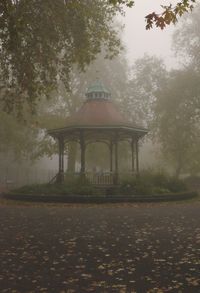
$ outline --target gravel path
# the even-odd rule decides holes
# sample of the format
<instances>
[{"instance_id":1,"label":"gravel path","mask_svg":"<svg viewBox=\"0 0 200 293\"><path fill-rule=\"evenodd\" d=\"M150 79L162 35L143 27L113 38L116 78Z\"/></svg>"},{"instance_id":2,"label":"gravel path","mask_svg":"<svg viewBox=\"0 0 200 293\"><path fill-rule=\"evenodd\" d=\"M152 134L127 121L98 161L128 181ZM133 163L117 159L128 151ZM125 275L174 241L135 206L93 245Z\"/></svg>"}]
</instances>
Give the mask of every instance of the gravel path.
<instances>
[{"instance_id":1,"label":"gravel path","mask_svg":"<svg viewBox=\"0 0 200 293\"><path fill-rule=\"evenodd\" d=\"M0 293L10 292L14 293L33 292L59 293L108 292L131 292L178 292L195 293L200 292L200 201L191 203L140 204L108 205L66 205L8 205L4 203L0 205L0 246L1 250L0 257Z\"/></svg>"}]
</instances>

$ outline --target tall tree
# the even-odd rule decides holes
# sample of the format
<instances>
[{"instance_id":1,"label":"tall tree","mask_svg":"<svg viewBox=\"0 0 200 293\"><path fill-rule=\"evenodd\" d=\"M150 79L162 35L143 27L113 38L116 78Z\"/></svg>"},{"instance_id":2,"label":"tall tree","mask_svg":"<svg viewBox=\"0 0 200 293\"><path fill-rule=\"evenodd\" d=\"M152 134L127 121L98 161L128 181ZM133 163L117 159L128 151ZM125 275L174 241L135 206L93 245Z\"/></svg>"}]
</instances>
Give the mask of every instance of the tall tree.
<instances>
[{"instance_id":1,"label":"tall tree","mask_svg":"<svg viewBox=\"0 0 200 293\"><path fill-rule=\"evenodd\" d=\"M113 18L119 10L119 6L115 6L108 4L107 0L66 0L60 0L56 1L48 0L1 0L0 5L0 61L1 79L0 84L1 88L1 101L3 104L3 110L21 113L22 109L34 112L35 106L40 98L44 96L48 96L51 91L56 88L59 82L63 82L68 89L69 85L69 76L72 66L76 63L81 70L95 58L96 54L100 52L102 47L107 48L107 56L112 56L119 52L119 40L115 31L112 26Z\"/></svg>"},{"instance_id":2,"label":"tall tree","mask_svg":"<svg viewBox=\"0 0 200 293\"><path fill-rule=\"evenodd\" d=\"M195 70L200 73L200 21L199 17L200 11L200 5L197 5L196 9L193 12L193 13L184 18L183 21L180 22L178 27L173 36L173 40L172 47L175 51L177 56L181 62L182 62L185 67L185 65L190 66Z\"/></svg>"},{"instance_id":3,"label":"tall tree","mask_svg":"<svg viewBox=\"0 0 200 293\"><path fill-rule=\"evenodd\" d=\"M129 75L129 81L127 84L126 92L124 102L123 104L124 110L132 120L133 122L138 123L146 127L149 127L152 120L153 116L154 107L156 98L155 93L162 85L165 81L167 74L165 66L162 60L152 56L144 55L144 57L137 60L132 68L131 72Z\"/></svg>"},{"instance_id":4,"label":"tall tree","mask_svg":"<svg viewBox=\"0 0 200 293\"><path fill-rule=\"evenodd\" d=\"M166 160L171 163L175 170L175 174L178 178L181 172L195 172L200 171L200 151L199 147L200 131L200 110L197 106L197 104L200 99L200 94L199 77L192 70L180 70L178 71L173 71L167 81L164 87L157 92L157 102L155 110L155 118L154 122L155 124L157 137L162 149L162 152Z\"/></svg>"},{"instance_id":5,"label":"tall tree","mask_svg":"<svg viewBox=\"0 0 200 293\"><path fill-rule=\"evenodd\" d=\"M199 94L200 88L199 89L200 67L200 22L199 17L200 9L200 5L198 4L192 14L185 17L180 23L177 29L174 34L173 39L173 47L184 69L182 75L179 76L183 81L183 89L185 89L184 93L187 92L187 98L185 101L185 108L190 115L192 119L186 118L185 122L187 127L192 127L188 130L188 137L195 138L194 142L188 149L190 158L188 166L191 172L196 171L200 169L199 150L200 127L199 129L200 122L200 98ZM190 126L192 121L193 127Z\"/></svg>"}]
</instances>

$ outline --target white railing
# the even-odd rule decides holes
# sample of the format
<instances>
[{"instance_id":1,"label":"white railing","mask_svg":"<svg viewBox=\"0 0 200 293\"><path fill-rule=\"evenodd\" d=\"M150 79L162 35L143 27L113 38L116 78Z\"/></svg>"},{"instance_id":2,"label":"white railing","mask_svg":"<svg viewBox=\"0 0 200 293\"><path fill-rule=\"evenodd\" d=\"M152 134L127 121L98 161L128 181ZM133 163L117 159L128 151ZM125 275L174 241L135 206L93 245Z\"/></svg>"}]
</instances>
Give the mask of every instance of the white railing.
<instances>
[{"instance_id":1,"label":"white railing","mask_svg":"<svg viewBox=\"0 0 200 293\"><path fill-rule=\"evenodd\" d=\"M86 177L90 182L91 184L98 185L112 185L114 182L114 173L106 172L98 173L98 172L96 173L88 172L86 173Z\"/></svg>"}]
</instances>

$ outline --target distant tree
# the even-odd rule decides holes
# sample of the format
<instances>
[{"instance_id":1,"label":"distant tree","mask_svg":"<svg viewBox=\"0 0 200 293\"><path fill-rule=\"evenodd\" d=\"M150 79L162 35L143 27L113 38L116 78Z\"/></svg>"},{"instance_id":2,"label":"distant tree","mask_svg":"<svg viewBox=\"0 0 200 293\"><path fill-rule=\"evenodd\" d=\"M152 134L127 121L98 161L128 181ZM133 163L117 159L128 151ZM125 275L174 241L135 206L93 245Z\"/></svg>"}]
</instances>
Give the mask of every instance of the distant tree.
<instances>
[{"instance_id":1,"label":"distant tree","mask_svg":"<svg viewBox=\"0 0 200 293\"><path fill-rule=\"evenodd\" d=\"M187 148L188 152L188 156L186 160L184 158L183 161L187 162L187 166L190 172L199 172L200 168L200 152L199 147L200 141L200 94L199 96L200 88L199 86L200 70L200 22L199 17L200 9L199 3L192 14L185 16L174 33L172 47L175 51L178 58L182 65L182 72L183 72L180 76L179 81L181 81L183 89L183 95L181 92L181 87L177 95L182 95L183 100L185 96L185 111L187 110L188 115L190 115L190 118L184 116L180 117L185 121L186 126L185 131L188 127L188 143L191 142L189 147ZM195 140L193 142L191 138Z\"/></svg>"},{"instance_id":2,"label":"distant tree","mask_svg":"<svg viewBox=\"0 0 200 293\"><path fill-rule=\"evenodd\" d=\"M125 92L123 105L124 111L128 116L134 123L138 123L146 127L150 127L154 110L155 102L156 98L155 93L162 86L165 81L167 75L167 71L164 64L162 60L156 57L145 55L144 57L137 60L132 68L131 72L129 75L129 81L127 84L126 92Z\"/></svg>"},{"instance_id":3,"label":"distant tree","mask_svg":"<svg viewBox=\"0 0 200 293\"><path fill-rule=\"evenodd\" d=\"M178 177L182 171L192 173L200 171L200 150L199 146L200 138L200 108L197 107L200 99L200 92L199 77L192 70L180 70L171 72L166 84L157 93L157 103L156 101L154 124L158 141L160 143L163 155L168 162L174 167L176 176Z\"/></svg>"},{"instance_id":4,"label":"distant tree","mask_svg":"<svg viewBox=\"0 0 200 293\"><path fill-rule=\"evenodd\" d=\"M6 113L1 111L0 114L0 138L1 136L0 145L0 154L10 154L14 159L19 161L23 158L24 159L34 159L36 155L38 146L41 142L41 138L39 135L38 129L36 126L34 121L29 121L29 125L20 122L14 117Z\"/></svg>"},{"instance_id":5,"label":"distant tree","mask_svg":"<svg viewBox=\"0 0 200 293\"><path fill-rule=\"evenodd\" d=\"M177 56L182 63L184 67L189 66L194 70L200 73L200 20L199 16L200 12L200 5L197 5L195 10L194 10L192 14L188 15L179 23L178 27L175 31L173 38L172 47L175 51Z\"/></svg>"}]
</instances>

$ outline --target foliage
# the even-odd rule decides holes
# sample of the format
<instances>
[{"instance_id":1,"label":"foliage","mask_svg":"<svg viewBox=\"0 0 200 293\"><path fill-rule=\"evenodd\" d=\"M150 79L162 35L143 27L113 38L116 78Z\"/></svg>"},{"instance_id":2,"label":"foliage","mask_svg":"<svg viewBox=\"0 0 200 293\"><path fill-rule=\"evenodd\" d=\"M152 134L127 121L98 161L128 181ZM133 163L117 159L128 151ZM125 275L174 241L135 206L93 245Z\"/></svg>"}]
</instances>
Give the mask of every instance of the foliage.
<instances>
[{"instance_id":1,"label":"foliage","mask_svg":"<svg viewBox=\"0 0 200 293\"><path fill-rule=\"evenodd\" d=\"M178 58L182 57L181 59L182 63L184 66L186 65L190 67L197 72L200 73L200 21L199 16L200 10L200 6L199 3L193 13L184 18L180 23L173 36L173 48L175 51Z\"/></svg>"},{"instance_id":2,"label":"foliage","mask_svg":"<svg viewBox=\"0 0 200 293\"><path fill-rule=\"evenodd\" d=\"M155 57L147 55L144 55L144 57L137 60L132 68L129 81L127 85L126 91L124 97L124 103L121 104L124 110L128 116L134 123L138 123L147 127L149 127L153 117L154 108L156 99L155 94L156 91L161 88L165 81L167 76L167 72L163 61Z\"/></svg>"},{"instance_id":3,"label":"foliage","mask_svg":"<svg viewBox=\"0 0 200 293\"><path fill-rule=\"evenodd\" d=\"M128 196L141 195L147 195L166 194L175 192L181 192L186 190L186 186L183 181L174 178L169 176L162 173L154 173L146 171L142 173L140 177L131 177L124 180L120 186L115 186L108 188L99 189L94 187L88 180L80 177L75 178L73 177L68 177L64 184L43 184L24 186L12 191L12 193L25 194L54 195L58 194L63 195L81 195L88 196L92 195L101 196L109 195L118 196L123 196L130 195Z\"/></svg>"},{"instance_id":4,"label":"foliage","mask_svg":"<svg viewBox=\"0 0 200 293\"><path fill-rule=\"evenodd\" d=\"M98 195L98 191L86 180L85 180L78 178L76 179L72 179L62 184L40 184L30 185L24 186L12 191L12 193L26 194L30 195L32 194L53 195L59 194L57 195L85 195L83 196L92 195Z\"/></svg>"},{"instance_id":5,"label":"foliage","mask_svg":"<svg viewBox=\"0 0 200 293\"><path fill-rule=\"evenodd\" d=\"M107 48L107 56L111 57L115 55L119 52L120 44L117 34L112 25L113 19L117 12L122 12L122 4L132 8L134 1L128 0L85 0L81 1L77 0L70 0L66 1L62 0L55 1L47 0L32 1L22 0L2 0L0 4L0 51L1 55L0 62L1 79L0 83L1 99L4 111L11 112L19 115L24 111L35 112L38 101L46 96L47 98L52 91L57 88L60 81L64 84L66 88L69 88L69 76L73 65L76 63L81 70L95 58L96 54L100 52L102 48ZM168 24L177 22L177 17L192 9L196 0L182 0L174 6L162 6L163 11L160 15L154 12L146 16L147 25L147 29L151 28L154 24L162 29Z\"/></svg>"},{"instance_id":6,"label":"foliage","mask_svg":"<svg viewBox=\"0 0 200 293\"><path fill-rule=\"evenodd\" d=\"M113 100L119 103L123 103L123 97L126 89L127 79L127 74L128 70L124 56L120 55L112 59L105 59L106 53L104 49L101 54L98 54L96 60L85 68L85 72L80 72L75 65L70 73L69 88L67 89L64 83L60 81L57 90L51 92L49 100L41 100L38 104L37 116L32 116L26 112L24 117L25 121L18 121L15 117L2 112L0 119L1 123L0 132L1 130L1 135L0 150L4 151L8 150L13 153L20 159L23 157L33 159L37 159L45 155L50 156L55 153L57 153L57 143L46 134L45 129L50 129L65 126L66 117L74 113L80 106L84 102L86 89L97 77L101 76L101 79L107 88L111 91ZM70 157L70 166L69 171L74 171L75 159L78 148L76 143L66 145L65 153ZM88 161L90 165L91 160L90 159L91 157L95 157L101 160L102 156L97 155L94 146L90 146L88 150L92 148L93 152L89 151ZM97 154L98 152L99 146L97 146Z\"/></svg>"},{"instance_id":7,"label":"foliage","mask_svg":"<svg viewBox=\"0 0 200 293\"><path fill-rule=\"evenodd\" d=\"M28 116L26 122L19 120L15 117L8 114L3 111L0 111L0 138L1 136L0 145L0 152L5 158L6 154L10 159L10 162L15 161L21 162L19 161L25 160L29 163L34 161L40 158L45 155L50 156L57 151L57 147L54 141L48 136L46 136L44 129L40 128L37 121L35 118ZM55 121L58 123L58 116Z\"/></svg>"},{"instance_id":8,"label":"foliage","mask_svg":"<svg viewBox=\"0 0 200 293\"><path fill-rule=\"evenodd\" d=\"M199 28L200 24L199 19L200 6L197 6L193 14L187 16L180 24L174 35L174 40L173 45L178 56L184 56L183 63L183 67L178 70L173 70L167 74L163 82L154 92L154 104L152 126L154 133L154 139L160 146L162 154L168 164L174 168L176 176L178 176L183 172L194 174L199 172L200 168L200 153L199 149L200 129L200 98L199 94L200 90L199 84L200 62L199 48L200 32Z\"/></svg>"},{"instance_id":9,"label":"foliage","mask_svg":"<svg viewBox=\"0 0 200 293\"><path fill-rule=\"evenodd\" d=\"M155 111L155 118L154 122L157 138L162 148L162 152L167 160L175 167L176 176L179 176L181 171L190 172L195 169L197 171L197 166L200 166L199 140L200 126L199 122L200 120L200 112L198 106L200 97L199 94L200 90L199 85L199 78L192 70L180 70L172 72L165 85L161 90L157 92L157 99Z\"/></svg>"},{"instance_id":10,"label":"foliage","mask_svg":"<svg viewBox=\"0 0 200 293\"><path fill-rule=\"evenodd\" d=\"M8 153L13 154L14 158L18 160L23 157L23 158L34 157L35 155L38 144L41 141L38 136L38 131L33 121L29 121L29 128L23 123L12 117L4 112L0 111L0 135L1 139L0 146L0 153Z\"/></svg>"},{"instance_id":11,"label":"foliage","mask_svg":"<svg viewBox=\"0 0 200 293\"><path fill-rule=\"evenodd\" d=\"M195 0L180 0L174 7L172 4L168 5L162 5L163 12L160 14L154 13L156 12L151 13L146 16L146 23L147 21L146 29L150 29L155 25L156 27L160 27L162 29L166 27L166 25L168 25L172 23L174 24L177 23L178 19L178 17L180 17L185 13L191 11L194 7Z\"/></svg>"},{"instance_id":12,"label":"foliage","mask_svg":"<svg viewBox=\"0 0 200 293\"><path fill-rule=\"evenodd\" d=\"M52 90L57 88L57 84L61 81L67 89L69 86L69 75L73 64L77 64L82 71L86 64L90 63L101 50L102 46L106 49L107 56L111 57L119 52L119 41L116 32L112 27L112 19L119 10L119 6L108 5L107 0L85 0L81 1L75 0L60 0L56 1L46 0L33 1L21 0L14 1L10 0L3 0L0 4L0 50L1 56L0 60L1 80L1 101L3 105L3 110L19 114L23 111L34 112L39 99L49 95Z\"/></svg>"},{"instance_id":13,"label":"foliage","mask_svg":"<svg viewBox=\"0 0 200 293\"><path fill-rule=\"evenodd\" d=\"M186 190L186 187L183 181L182 181L170 176L163 173L155 173L151 171L143 171L140 176L140 177L131 178L124 180L120 188L120 192L124 194L131 195L146 195L161 194L165 194L173 192L181 192Z\"/></svg>"},{"instance_id":14,"label":"foliage","mask_svg":"<svg viewBox=\"0 0 200 293\"><path fill-rule=\"evenodd\" d=\"M187 151L182 156L182 160L185 164L185 169L191 174L197 174L200 169L200 152L199 148L200 140L200 98L199 94L200 90L199 84L200 68L200 49L199 45L200 41L200 20L199 22L200 5L198 4L194 12L183 19L174 34L173 39L173 47L181 62L183 69L179 73L179 78L175 76L174 83L176 86L172 85L172 88L176 89L177 95L180 95L176 99L175 103L182 100L182 102L178 108L182 113L178 120L184 122L185 126L183 133L187 134L184 144L180 139L181 150L184 150L184 146L188 144ZM180 137L180 134L177 134L177 141Z\"/></svg>"},{"instance_id":15,"label":"foliage","mask_svg":"<svg viewBox=\"0 0 200 293\"><path fill-rule=\"evenodd\" d=\"M196 0L180 0L173 6L172 4L166 5L161 5L162 11L161 13L152 12L146 16L146 23L147 21L146 29L151 29L154 25L162 29L166 27L166 25L170 25L172 22L173 24L177 23L179 17L180 17L187 12L191 11L193 9L194 5L196 2ZM135 1L127 0L109 0L109 2L115 5L118 4L124 4L128 7L132 7L134 5Z\"/></svg>"}]
</instances>

